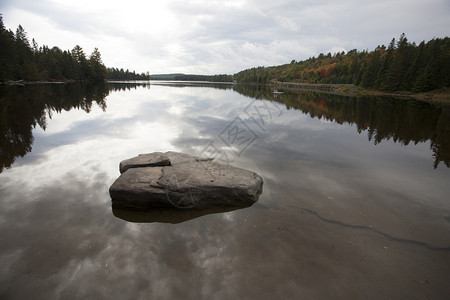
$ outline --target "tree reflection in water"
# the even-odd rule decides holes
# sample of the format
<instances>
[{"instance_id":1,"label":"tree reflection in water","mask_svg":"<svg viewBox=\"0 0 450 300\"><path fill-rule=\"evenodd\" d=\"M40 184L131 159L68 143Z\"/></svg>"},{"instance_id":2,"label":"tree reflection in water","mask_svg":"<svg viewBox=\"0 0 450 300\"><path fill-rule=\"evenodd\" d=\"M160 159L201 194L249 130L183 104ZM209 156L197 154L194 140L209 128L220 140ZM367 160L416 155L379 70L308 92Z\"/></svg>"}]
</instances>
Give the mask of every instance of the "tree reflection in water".
<instances>
[{"instance_id":1,"label":"tree reflection in water","mask_svg":"<svg viewBox=\"0 0 450 300\"><path fill-rule=\"evenodd\" d=\"M450 105L433 104L421 101L368 96L352 97L332 94L303 91L286 90L283 94L273 94L269 88L255 85L234 85L195 83L180 83L162 82L153 84L171 85L175 87L192 86L201 87L205 86L223 89L233 88L236 92L252 98L270 100L285 104L288 109L300 110L314 118L324 119L342 124L355 124L358 132L367 131L368 139L376 144L391 139L404 145L422 142L430 141L430 148L433 153L435 169L442 161L445 166L450 167ZM32 129L38 126L46 130L47 118L51 118L53 113L59 113L64 110L81 109L89 113L94 102L105 112L107 105L105 99L111 91L124 91L141 87L150 88L150 82L113 82L102 84L60 84L32 85L24 87L16 86L0 86L0 173L5 168L11 167L17 157L23 157L32 150L33 138Z\"/></svg>"},{"instance_id":2,"label":"tree reflection in water","mask_svg":"<svg viewBox=\"0 0 450 300\"><path fill-rule=\"evenodd\" d=\"M94 101L104 112L107 107L105 99L109 92L108 84L96 84L56 84L32 85L23 87L19 86L0 86L0 105L1 109L0 128L0 173L5 168L11 167L17 157L23 157L32 150L33 139L32 129L39 125L45 131L47 124L47 118L52 118L52 114L70 110L75 108L85 110L88 114L92 109Z\"/></svg>"},{"instance_id":3,"label":"tree reflection in water","mask_svg":"<svg viewBox=\"0 0 450 300\"><path fill-rule=\"evenodd\" d=\"M433 153L435 169L441 162L450 168L450 105L443 105L408 99L403 99L388 97L363 96L353 97L332 94L307 91L298 91L288 90L281 94L273 94L270 89L259 86L241 85L236 85L235 90L241 94L254 98L270 100L285 104L288 109L300 110L314 118L323 119L341 124L346 123L356 126L358 132L367 131L368 139L376 144L380 143L384 140L391 140L406 145L412 143L416 144L422 142L430 141L430 148Z\"/></svg>"}]
</instances>

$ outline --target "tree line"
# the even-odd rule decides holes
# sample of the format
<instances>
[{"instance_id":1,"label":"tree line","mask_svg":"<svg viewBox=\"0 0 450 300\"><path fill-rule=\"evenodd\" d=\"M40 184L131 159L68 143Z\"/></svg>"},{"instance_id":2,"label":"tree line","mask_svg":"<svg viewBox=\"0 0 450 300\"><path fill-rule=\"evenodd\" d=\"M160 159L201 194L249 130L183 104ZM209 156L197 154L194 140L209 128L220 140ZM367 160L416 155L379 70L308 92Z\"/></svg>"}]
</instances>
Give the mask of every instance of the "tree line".
<instances>
[{"instance_id":1,"label":"tree line","mask_svg":"<svg viewBox=\"0 0 450 300\"><path fill-rule=\"evenodd\" d=\"M197 81L218 82L226 82L230 83L233 82L233 76L228 74L208 75L185 74L181 73L174 73L170 74L152 74L151 77L152 80L159 80L163 81L167 80L174 81Z\"/></svg>"},{"instance_id":2,"label":"tree line","mask_svg":"<svg viewBox=\"0 0 450 300\"><path fill-rule=\"evenodd\" d=\"M198 81L219 82L231 82L233 81L233 77L234 76L225 74L213 75L204 75L184 74L180 74L174 76L173 80L186 81Z\"/></svg>"},{"instance_id":3,"label":"tree line","mask_svg":"<svg viewBox=\"0 0 450 300\"><path fill-rule=\"evenodd\" d=\"M0 82L9 80L14 81L20 80L31 81L104 81L105 79L116 80L149 80L150 77L149 72L138 74L134 71L115 68L106 68L101 59L101 54L96 47L88 57L81 46L77 45L71 50L61 50L59 47L39 46L34 39L30 41L24 28L20 24L15 32L5 28L2 16L0 13Z\"/></svg>"},{"instance_id":4,"label":"tree line","mask_svg":"<svg viewBox=\"0 0 450 300\"><path fill-rule=\"evenodd\" d=\"M20 24L15 33L5 28L1 14L0 16L0 81L13 80L40 81L68 80L89 81L95 81L104 80L107 74L107 70L101 59L101 55L97 47L88 57L80 46L76 45L71 51L65 50L64 51L57 47L39 46L35 40L30 41L24 28Z\"/></svg>"},{"instance_id":5,"label":"tree line","mask_svg":"<svg viewBox=\"0 0 450 300\"><path fill-rule=\"evenodd\" d=\"M292 60L290 64L270 67L258 67L245 70L233 75L222 74L212 75L172 74L170 80L225 82L247 83L264 85L274 82L353 84L369 89L385 91L400 91L423 92L450 87L450 38L436 38L427 42L423 41L418 45L409 42L403 33L397 41L394 37L388 46L379 46L372 51L359 51L355 49L345 52L323 54L301 61ZM115 68L106 68L102 61L100 51L96 48L88 57L78 44L71 50L62 50L57 47L39 46L34 39L30 42L24 29L20 24L15 32L6 29L0 13L0 82L10 80L43 81L99 81L107 79L112 80L138 80L161 79L156 75L152 79L149 72L143 73Z\"/></svg>"},{"instance_id":6,"label":"tree line","mask_svg":"<svg viewBox=\"0 0 450 300\"><path fill-rule=\"evenodd\" d=\"M144 73L137 73L133 70L134 71L124 70L122 67L121 69L115 68L108 68L108 79L111 80L150 80L150 76L149 72Z\"/></svg>"},{"instance_id":7,"label":"tree line","mask_svg":"<svg viewBox=\"0 0 450 300\"><path fill-rule=\"evenodd\" d=\"M364 88L386 91L400 91L423 92L450 87L450 38L436 38L427 42L423 41L418 45L409 42L403 33L397 41L394 37L387 47L383 45L378 47L372 51L359 51L355 49L348 52L321 54L317 57L313 57L303 61L292 60L290 64L271 67L262 67L247 69L232 76L237 83L267 84L273 81L307 83L355 84Z\"/></svg>"}]
</instances>

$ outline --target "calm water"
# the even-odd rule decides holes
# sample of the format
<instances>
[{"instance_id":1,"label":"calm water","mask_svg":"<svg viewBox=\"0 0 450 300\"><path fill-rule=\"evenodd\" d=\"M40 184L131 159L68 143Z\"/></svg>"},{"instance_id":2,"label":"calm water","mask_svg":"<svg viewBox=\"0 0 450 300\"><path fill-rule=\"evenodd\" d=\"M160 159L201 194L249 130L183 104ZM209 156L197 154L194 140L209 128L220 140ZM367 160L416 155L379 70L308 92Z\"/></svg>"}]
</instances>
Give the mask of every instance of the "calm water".
<instances>
[{"instance_id":1,"label":"calm water","mask_svg":"<svg viewBox=\"0 0 450 300\"><path fill-rule=\"evenodd\" d=\"M90 87L56 85L0 88L1 117L0 229L0 299L409 299L448 299L450 292L450 107L390 98L360 98L290 91L279 94L246 86L154 83L150 86L117 84ZM264 179L263 194L254 206L237 210L194 212L189 211L136 213L111 209L108 188L119 174L118 165L121 160L143 153L171 150L213 157L218 161L258 172Z\"/></svg>"}]
</instances>

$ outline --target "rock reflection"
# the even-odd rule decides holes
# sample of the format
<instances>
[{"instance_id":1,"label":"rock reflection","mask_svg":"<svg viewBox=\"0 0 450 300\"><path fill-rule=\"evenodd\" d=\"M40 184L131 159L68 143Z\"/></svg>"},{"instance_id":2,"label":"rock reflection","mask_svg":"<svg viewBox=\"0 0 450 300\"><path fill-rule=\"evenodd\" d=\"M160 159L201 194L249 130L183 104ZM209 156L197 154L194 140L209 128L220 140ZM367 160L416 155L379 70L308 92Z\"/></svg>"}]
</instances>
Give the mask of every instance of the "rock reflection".
<instances>
[{"instance_id":1,"label":"rock reflection","mask_svg":"<svg viewBox=\"0 0 450 300\"><path fill-rule=\"evenodd\" d=\"M217 90L155 88L151 91L140 88L136 91L111 93L108 100L108 111L104 114L93 108L88 118L83 112L61 115L67 122L56 124L59 120L48 120L47 134L36 133L32 157L40 157L17 165L0 175L0 299L117 299L117 295L137 299L267 299L393 298L400 299L408 297L440 299L450 294L450 252L423 247L423 243L404 242L411 239L442 247L448 247L450 232L450 212L448 200L450 168L432 169L425 147L403 147L386 142L373 151L373 144L355 132L355 127L364 125L363 119L347 116L339 118L338 107L351 111L347 103L359 103L349 97L325 99L323 107L317 95L309 101L297 93L279 95L277 99L290 109L267 127L267 134L232 163L259 172L265 179L264 192L257 203L248 209L226 208L205 211L123 212L111 207L108 188L117 176L117 162L136 153L173 150L199 154L192 149L203 149L211 137L215 137L251 100L231 91ZM359 104L361 108L379 103L380 110L372 113L381 120L384 101L367 99ZM187 103L180 114L171 114L168 109ZM319 117L336 121L323 127ZM353 122L356 126L339 126L334 122ZM382 128L373 120L368 120L371 128ZM427 128L424 142L432 131ZM385 122L389 129L396 127Z\"/></svg>"},{"instance_id":2,"label":"rock reflection","mask_svg":"<svg viewBox=\"0 0 450 300\"><path fill-rule=\"evenodd\" d=\"M118 206L112 205L112 211L115 217L119 218L126 221L136 223L163 223L178 224L207 215L224 213L242 209L252 206L247 204L242 206L222 206L205 209L197 210L188 209L184 210L183 209L167 208L154 209L147 211L124 209Z\"/></svg>"}]
</instances>

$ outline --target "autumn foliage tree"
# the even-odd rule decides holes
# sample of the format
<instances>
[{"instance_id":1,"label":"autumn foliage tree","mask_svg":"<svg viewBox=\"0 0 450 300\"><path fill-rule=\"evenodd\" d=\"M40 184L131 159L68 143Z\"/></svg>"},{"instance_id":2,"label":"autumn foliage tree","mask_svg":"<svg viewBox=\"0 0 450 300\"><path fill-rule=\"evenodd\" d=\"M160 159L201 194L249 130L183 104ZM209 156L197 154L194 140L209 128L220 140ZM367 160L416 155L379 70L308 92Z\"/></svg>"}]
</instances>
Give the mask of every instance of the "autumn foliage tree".
<instances>
[{"instance_id":1,"label":"autumn foliage tree","mask_svg":"<svg viewBox=\"0 0 450 300\"><path fill-rule=\"evenodd\" d=\"M359 52L355 49L345 53L326 54L321 53L317 58L313 57L303 61L293 61L289 64L271 67L261 67L244 70L232 76L235 81L245 83L264 84L273 81L305 83L327 83L346 84L351 83L366 88L387 91L404 91L421 92L450 87L450 37L432 39L428 42L422 42L418 45L409 42L403 33L398 40L392 39L388 47L383 45L370 52L366 51Z\"/></svg>"}]
</instances>

